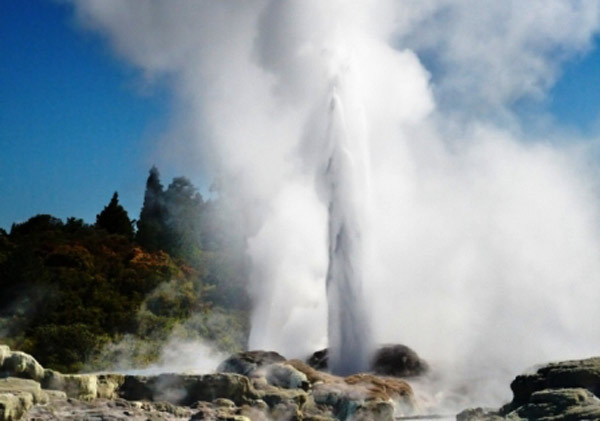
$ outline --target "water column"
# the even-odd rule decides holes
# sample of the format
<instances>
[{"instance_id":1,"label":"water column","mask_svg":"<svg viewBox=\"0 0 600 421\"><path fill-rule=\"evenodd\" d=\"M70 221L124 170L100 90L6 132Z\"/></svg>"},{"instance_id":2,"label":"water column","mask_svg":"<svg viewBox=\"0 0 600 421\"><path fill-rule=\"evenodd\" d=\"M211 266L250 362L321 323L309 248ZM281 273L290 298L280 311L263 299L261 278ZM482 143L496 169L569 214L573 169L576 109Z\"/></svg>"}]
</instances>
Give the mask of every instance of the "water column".
<instances>
[{"instance_id":1,"label":"water column","mask_svg":"<svg viewBox=\"0 0 600 421\"><path fill-rule=\"evenodd\" d=\"M363 265L365 241L365 215L367 203L367 168L366 137L363 123L364 117L362 109L356 102L356 93L352 89L350 69L343 66L332 84L329 105L327 112L326 147L327 155L324 161L323 179L328 216L328 261L327 280L329 367L333 373L345 375L367 370L372 346L370 323L367 316L366 301L363 291L365 277Z\"/></svg>"}]
</instances>

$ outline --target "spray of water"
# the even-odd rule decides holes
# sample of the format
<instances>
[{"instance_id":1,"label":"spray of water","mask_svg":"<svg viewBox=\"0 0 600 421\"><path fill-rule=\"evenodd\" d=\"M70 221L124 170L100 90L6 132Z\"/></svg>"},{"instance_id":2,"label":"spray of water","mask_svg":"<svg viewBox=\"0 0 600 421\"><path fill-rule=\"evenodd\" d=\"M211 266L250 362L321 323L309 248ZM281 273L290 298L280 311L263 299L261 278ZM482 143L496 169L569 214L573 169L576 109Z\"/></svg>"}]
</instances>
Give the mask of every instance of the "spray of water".
<instances>
[{"instance_id":1,"label":"spray of water","mask_svg":"<svg viewBox=\"0 0 600 421\"><path fill-rule=\"evenodd\" d=\"M278 350L288 357L304 356L330 342L335 370L343 372L364 368L369 349L377 342L402 342L416 349L430 362L442 364L451 382L483 385L472 389L494 393L474 398L480 403L494 403L510 394L505 385L519 370L544 360L587 356L600 348L597 332L600 261L599 205L594 172L584 159L591 142L547 142L540 133L525 136L512 106L517 100L541 101L566 60L588 51L600 25L600 4L596 1L571 3L560 0L518 1L374 1L273 0L233 1L72 0L80 22L103 34L118 54L143 70L149 79L167 74L183 107L173 132L197 140L193 146L169 142L168 149L201 147L206 171L220 175L223 193L240 218L252 263L254 307L250 347ZM503 386L498 395L492 386L496 380Z\"/></svg>"},{"instance_id":2,"label":"spray of water","mask_svg":"<svg viewBox=\"0 0 600 421\"><path fill-rule=\"evenodd\" d=\"M371 343L370 337L371 329L368 323L365 299L363 292L362 238L364 237L364 224L360 214L367 198L359 193L366 190L359 185L365 183L363 147L360 133L350 133L346 124L347 111L335 86L332 95L329 112L329 121L325 144L326 156L326 165L323 171L323 182L326 192L326 203L328 210L328 267L326 280L328 303L328 329L330 369L336 373L350 374L367 370Z\"/></svg>"}]
</instances>

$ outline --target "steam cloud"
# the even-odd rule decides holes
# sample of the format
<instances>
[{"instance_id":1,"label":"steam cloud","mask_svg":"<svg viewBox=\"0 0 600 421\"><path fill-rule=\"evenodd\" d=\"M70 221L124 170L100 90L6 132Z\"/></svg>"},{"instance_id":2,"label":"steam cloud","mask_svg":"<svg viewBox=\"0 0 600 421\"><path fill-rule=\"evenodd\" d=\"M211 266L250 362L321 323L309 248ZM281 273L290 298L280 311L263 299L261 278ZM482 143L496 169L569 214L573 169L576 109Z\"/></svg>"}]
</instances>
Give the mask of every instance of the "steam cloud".
<instances>
[{"instance_id":1,"label":"steam cloud","mask_svg":"<svg viewBox=\"0 0 600 421\"><path fill-rule=\"evenodd\" d=\"M565 61L588 51L600 26L599 1L427 1L232 1L72 0L80 23L103 34L120 56L142 69L148 79L168 75L182 104L178 129L193 135L206 161L200 164L221 178L223 193L244 219L253 269L252 294L255 300L250 347L278 350L288 357L301 357L327 344L326 285L332 211L327 183L342 183L350 190L339 203L351 208L361 233L356 259L360 259L363 279L360 296L344 305L363 305L373 342L402 342L414 348L427 359L450 366L456 378L491 377L503 383L529 365L551 359L589 356L600 349L598 330L600 285L600 210L594 172L585 159L587 143L551 142L524 135L512 107L517 100L540 100L556 80ZM350 164L360 169L327 178L327 158L332 156L328 125L339 118L351 144ZM344 108L344 117L333 117L332 104Z\"/></svg>"}]
</instances>

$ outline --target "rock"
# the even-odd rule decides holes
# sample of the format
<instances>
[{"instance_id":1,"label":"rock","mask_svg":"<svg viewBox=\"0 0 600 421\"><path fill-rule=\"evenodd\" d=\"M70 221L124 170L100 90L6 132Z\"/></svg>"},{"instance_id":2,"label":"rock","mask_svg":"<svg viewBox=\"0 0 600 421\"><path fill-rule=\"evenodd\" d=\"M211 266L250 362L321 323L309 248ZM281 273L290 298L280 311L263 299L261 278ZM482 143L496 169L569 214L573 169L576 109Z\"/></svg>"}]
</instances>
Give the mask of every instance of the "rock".
<instances>
[{"instance_id":1,"label":"rock","mask_svg":"<svg viewBox=\"0 0 600 421\"><path fill-rule=\"evenodd\" d=\"M326 348L315 352L310 356L306 362L311 367L317 370L326 370L328 367L328 349Z\"/></svg>"},{"instance_id":2,"label":"rock","mask_svg":"<svg viewBox=\"0 0 600 421\"><path fill-rule=\"evenodd\" d=\"M72 397L81 400L89 401L95 399L97 396L97 384L98 380L96 375L86 374L82 374L80 375L63 375L64 383L64 388L62 389L68 397Z\"/></svg>"},{"instance_id":3,"label":"rock","mask_svg":"<svg viewBox=\"0 0 600 421\"><path fill-rule=\"evenodd\" d=\"M9 347L6 345L0 345L0 368L3 365L5 358L9 356L11 352Z\"/></svg>"},{"instance_id":4,"label":"rock","mask_svg":"<svg viewBox=\"0 0 600 421\"><path fill-rule=\"evenodd\" d=\"M395 406L410 408L412 403L412 389L402 380L363 374L343 378L319 372L299 360L286 361L280 354L261 351L236 354L222 364L225 369L247 372L250 377L232 372L205 375L165 374L154 376L140 376L113 374L62 374L53 370L45 370L27 354L11 351L6 347L0 347L0 359L4 374L13 373L38 379L11 378L0 379L0 421L24 417L29 420L43 421L59 419L112 420L179 420L200 419L241 421L278 419L327 421L335 419L362 420L392 420Z\"/></svg>"},{"instance_id":5,"label":"rock","mask_svg":"<svg viewBox=\"0 0 600 421\"><path fill-rule=\"evenodd\" d=\"M542 420L585 420L600 419L600 399L586 389L576 388L572 389L551 389L534 392L531 396L529 402L519 407L505 416L508 418L516 418Z\"/></svg>"},{"instance_id":6,"label":"rock","mask_svg":"<svg viewBox=\"0 0 600 421\"><path fill-rule=\"evenodd\" d=\"M99 399L89 402L72 399L66 400L52 400L48 405L35 405L26 415L25 419L39 421L72 420L84 420L88 421L97 420L115 421L119 420L146 421L176 421L189 420L194 413L192 409L175 406L164 402L131 402L120 399L111 400Z\"/></svg>"},{"instance_id":7,"label":"rock","mask_svg":"<svg viewBox=\"0 0 600 421\"><path fill-rule=\"evenodd\" d=\"M98 398L98 376L90 374L72 375L65 375L53 370L45 369L44 376L41 382L43 387L46 389L64 391L68 397L88 401ZM109 391L110 386L103 384L101 390L101 397L105 397L110 394Z\"/></svg>"},{"instance_id":8,"label":"rock","mask_svg":"<svg viewBox=\"0 0 600 421\"><path fill-rule=\"evenodd\" d=\"M311 384L318 382L329 382L336 381L337 377L330 374L319 371L309 365L308 364L296 359L291 360L287 360L284 364L289 365L293 367L297 370L303 373Z\"/></svg>"},{"instance_id":9,"label":"rock","mask_svg":"<svg viewBox=\"0 0 600 421\"><path fill-rule=\"evenodd\" d=\"M247 377L231 373L218 373L206 375L188 375L166 374L155 376L125 376L124 381L119 390L119 395L123 398L129 400L165 401L178 405L190 405L197 401L204 401L211 402L219 398L226 398L238 405L250 402L258 396Z\"/></svg>"},{"instance_id":10,"label":"rock","mask_svg":"<svg viewBox=\"0 0 600 421\"><path fill-rule=\"evenodd\" d=\"M13 378L8 378L0 379L0 421L10 421L20 419L33 405L47 403L48 397L41 389L40 384L32 380L27 379Z\"/></svg>"},{"instance_id":11,"label":"rock","mask_svg":"<svg viewBox=\"0 0 600 421\"><path fill-rule=\"evenodd\" d=\"M404 414L408 414L413 413L416 407L416 403L413 391L410 385L404 381L396 378L391 378L379 377L369 374L355 374L344 379L345 383L352 385L363 385L366 389L366 400L372 400L387 401L391 400L395 402L400 412Z\"/></svg>"},{"instance_id":12,"label":"rock","mask_svg":"<svg viewBox=\"0 0 600 421\"><path fill-rule=\"evenodd\" d=\"M413 377L422 375L428 372L429 368L428 364L418 356L416 352L407 346L398 344L391 344L382 346L376 350L371 361L371 365L370 370L376 374L388 376L401 377ZM322 349L312 354L307 360L307 364L314 369L319 370L326 370L328 367L328 349Z\"/></svg>"},{"instance_id":13,"label":"rock","mask_svg":"<svg viewBox=\"0 0 600 421\"><path fill-rule=\"evenodd\" d=\"M210 404L206 402L200 402L194 407L198 411L191 416L190 420L211 420L244 421L250 421L250 418L242 414L240 410L234 406L226 405L222 405ZM225 399L219 403L224 404Z\"/></svg>"},{"instance_id":14,"label":"rock","mask_svg":"<svg viewBox=\"0 0 600 421\"><path fill-rule=\"evenodd\" d=\"M389 421L393 420L394 406L390 398L384 399L369 397L369 393L368 389L365 385L359 384L351 385L344 382L336 382L334 383L323 383L315 385L313 391L313 398L317 407L325 407L331 408L333 416L337 419L347 420L346 419L382 420Z\"/></svg>"},{"instance_id":15,"label":"rock","mask_svg":"<svg viewBox=\"0 0 600 421\"><path fill-rule=\"evenodd\" d=\"M197 412L192 416L192 419L209 419L210 416L214 416L216 414L215 409L213 404L206 402L199 401L190 406Z\"/></svg>"},{"instance_id":16,"label":"rock","mask_svg":"<svg viewBox=\"0 0 600 421\"><path fill-rule=\"evenodd\" d=\"M393 421L395 408L392 402L383 400L369 400L358 407L352 417L352 421Z\"/></svg>"},{"instance_id":17,"label":"rock","mask_svg":"<svg viewBox=\"0 0 600 421\"><path fill-rule=\"evenodd\" d=\"M286 362L286 358L276 352L268 351L258 351L250 351L240 352L231 356L220 364L217 370L218 372L229 373L235 373L250 377L257 369L263 367L276 363Z\"/></svg>"},{"instance_id":18,"label":"rock","mask_svg":"<svg viewBox=\"0 0 600 421\"><path fill-rule=\"evenodd\" d=\"M417 353L407 346L396 344L398 345L387 345L383 346L376 351L373 357L371 365L373 372L382 375L398 377L413 377L422 375L428 372L429 368L427 363L418 356Z\"/></svg>"},{"instance_id":19,"label":"rock","mask_svg":"<svg viewBox=\"0 0 600 421\"><path fill-rule=\"evenodd\" d=\"M41 382L41 384L44 389L59 390L64 390L64 379L62 373L49 369L44 369L44 376Z\"/></svg>"},{"instance_id":20,"label":"rock","mask_svg":"<svg viewBox=\"0 0 600 421\"><path fill-rule=\"evenodd\" d=\"M44 403L48 401L48 396L41 388L39 383L29 379L11 378L6 378L0 379L0 393L25 393L31 395L33 403Z\"/></svg>"},{"instance_id":21,"label":"rock","mask_svg":"<svg viewBox=\"0 0 600 421\"><path fill-rule=\"evenodd\" d=\"M514 420L528 420L567 421L600 419L600 400L598 396L600 392L600 358L590 358L585 360L567 361L548 364L537 369L536 372L517 376L511 384L513 392L513 401L496 411L491 410L473 409L463 411L457 417L457 421L495 421L503 419Z\"/></svg>"},{"instance_id":22,"label":"rock","mask_svg":"<svg viewBox=\"0 0 600 421\"><path fill-rule=\"evenodd\" d=\"M20 419L33 405L33 400L31 396L22 392L18 392L16 393L0 393L0 421L11 421Z\"/></svg>"},{"instance_id":23,"label":"rock","mask_svg":"<svg viewBox=\"0 0 600 421\"><path fill-rule=\"evenodd\" d=\"M281 420L298 421L303 419L302 413L298 405L294 403L288 402L275 404L269 413L270 419L277 420Z\"/></svg>"},{"instance_id":24,"label":"rock","mask_svg":"<svg viewBox=\"0 0 600 421\"><path fill-rule=\"evenodd\" d=\"M257 400L251 405L243 405L239 410L240 415L244 416L254 421L266 421L270 419L269 414L269 409L266 403L261 400Z\"/></svg>"},{"instance_id":25,"label":"rock","mask_svg":"<svg viewBox=\"0 0 600 421\"><path fill-rule=\"evenodd\" d=\"M114 399L118 397L118 392L120 388L124 382L125 376L120 374L101 374L97 376L97 398L106 399Z\"/></svg>"},{"instance_id":26,"label":"rock","mask_svg":"<svg viewBox=\"0 0 600 421\"><path fill-rule=\"evenodd\" d=\"M567 388L585 388L597 396L600 396L600 357L586 359L561 362L549 364L540 368L535 373L517 376L511 385L514 396L512 406L518 406L527 402L534 392L546 389Z\"/></svg>"},{"instance_id":27,"label":"rock","mask_svg":"<svg viewBox=\"0 0 600 421\"><path fill-rule=\"evenodd\" d=\"M265 367L265 377L268 384L278 387L289 389L293 389L300 388L304 390L309 390L310 384L306 375L292 366L286 363L275 363Z\"/></svg>"},{"instance_id":28,"label":"rock","mask_svg":"<svg viewBox=\"0 0 600 421\"><path fill-rule=\"evenodd\" d=\"M143 376L138 376L126 375L118 393L121 398L132 401L139 401L143 400L152 401L154 393L154 387L152 381L153 377Z\"/></svg>"},{"instance_id":29,"label":"rock","mask_svg":"<svg viewBox=\"0 0 600 421\"><path fill-rule=\"evenodd\" d=\"M304 416L303 421L336 421L336 418L332 416L318 415L310 415L308 416Z\"/></svg>"},{"instance_id":30,"label":"rock","mask_svg":"<svg viewBox=\"0 0 600 421\"><path fill-rule=\"evenodd\" d=\"M213 401L214 405L218 407L224 408L235 409L235 403L229 399L225 398L218 398Z\"/></svg>"},{"instance_id":31,"label":"rock","mask_svg":"<svg viewBox=\"0 0 600 421\"><path fill-rule=\"evenodd\" d=\"M67 400L68 397L64 391L52 390L44 390L49 399L50 400L54 401L59 400Z\"/></svg>"},{"instance_id":32,"label":"rock","mask_svg":"<svg viewBox=\"0 0 600 421\"><path fill-rule=\"evenodd\" d=\"M34 380L40 382L44 376L44 369L33 357L25 353L18 351L10 351L5 345L0 353L2 354L2 364L0 367L0 377L16 377Z\"/></svg>"},{"instance_id":33,"label":"rock","mask_svg":"<svg viewBox=\"0 0 600 421\"><path fill-rule=\"evenodd\" d=\"M465 410L456 415L456 421L501 421L505 419L503 416L501 416L497 410L490 409L484 408L474 408Z\"/></svg>"},{"instance_id":34,"label":"rock","mask_svg":"<svg viewBox=\"0 0 600 421\"><path fill-rule=\"evenodd\" d=\"M264 390L258 391L258 397L267 404L269 408L273 408L278 405L283 404L288 406L292 404L302 407L307 400L308 396L304 390L300 389L286 389L270 386Z\"/></svg>"}]
</instances>

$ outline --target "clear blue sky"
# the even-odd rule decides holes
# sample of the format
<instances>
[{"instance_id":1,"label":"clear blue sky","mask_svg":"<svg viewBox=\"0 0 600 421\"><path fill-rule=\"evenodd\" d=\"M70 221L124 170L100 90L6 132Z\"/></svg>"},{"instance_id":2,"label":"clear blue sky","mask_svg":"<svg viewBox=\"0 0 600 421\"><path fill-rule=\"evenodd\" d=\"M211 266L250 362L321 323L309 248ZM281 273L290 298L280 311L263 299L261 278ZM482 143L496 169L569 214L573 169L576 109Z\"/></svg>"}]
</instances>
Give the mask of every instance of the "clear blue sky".
<instances>
[{"instance_id":1,"label":"clear blue sky","mask_svg":"<svg viewBox=\"0 0 600 421\"><path fill-rule=\"evenodd\" d=\"M97 36L77 29L72 23L71 8L66 5L43 0L0 0L0 213L0 228L9 229L12 222L21 222L38 213L49 213L61 218L76 216L93 223L96 214L107 204L115 190L119 192L121 201L133 218L138 217L148 170L152 164L152 144L168 124L171 100L165 86L153 86L149 92L139 89L140 78L136 71L112 57L108 48ZM600 99L600 48L596 49L591 55L568 64L563 77L553 89L547 108L559 122L585 134L597 129L599 121ZM164 176L163 185L171 181Z\"/></svg>"},{"instance_id":2,"label":"clear blue sky","mask_svg":"<svg viewBox=\"0 0 600 421\"><path fill-rule=\"evenodd\" d=\"M136 71L115 60L102 40L92 34L81 31L74 26L70 6L42 0L1 0L0 5L0 177L0 227L8 229L13 222L25 220L38 213L49 213L62 218L74 216L93 222L97 213L108 203L114 191L118 191L122 202L133 218L137 217L142 203L145 180L152 163L148 149L167 124L170 101L161 87L154 87L143 95Z\"/></svg>"}]
</instances>

